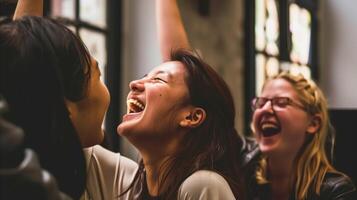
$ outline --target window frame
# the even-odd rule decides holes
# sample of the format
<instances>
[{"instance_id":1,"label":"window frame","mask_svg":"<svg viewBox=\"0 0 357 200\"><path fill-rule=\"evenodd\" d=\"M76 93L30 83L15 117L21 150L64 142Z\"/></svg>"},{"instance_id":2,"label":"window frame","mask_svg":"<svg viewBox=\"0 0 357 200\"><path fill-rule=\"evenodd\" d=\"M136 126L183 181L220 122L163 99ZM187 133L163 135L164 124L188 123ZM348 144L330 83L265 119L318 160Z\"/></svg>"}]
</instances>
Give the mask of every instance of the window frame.
<instances>
[{"instance_id":1,"label":"window frame","mask_svg":"<svg viewBox=\"0 0 357 200\"><path fill-rule=\"evenodd\" d=\"M279 49L279 53L278 57L279 63L284 62L292 63L290 59L290 52L292 44L291 35L289 28L289 5L293 3L297 4L299 7L304 8L311 14L311 26L310 45L308 66L310 66L311 74L311 78L318 82L319 78L318 67L318 43L317 39L318 33L317 34L318 26L318 1L296 0L276 0L278 12L279 32L278 45ZM250 108L250 102L256 95L257 80L256 79L256 58L257 52L255 44L255 12L256 0L245 0L245 19L244 23L245 37L245 47L244 58L245 68L244 81L245 85L244 90L245 99L244 104L244 125L245 123L244 131L248 136L251 132L250 127L252 112Z\"/></svg>"}]
</instances>

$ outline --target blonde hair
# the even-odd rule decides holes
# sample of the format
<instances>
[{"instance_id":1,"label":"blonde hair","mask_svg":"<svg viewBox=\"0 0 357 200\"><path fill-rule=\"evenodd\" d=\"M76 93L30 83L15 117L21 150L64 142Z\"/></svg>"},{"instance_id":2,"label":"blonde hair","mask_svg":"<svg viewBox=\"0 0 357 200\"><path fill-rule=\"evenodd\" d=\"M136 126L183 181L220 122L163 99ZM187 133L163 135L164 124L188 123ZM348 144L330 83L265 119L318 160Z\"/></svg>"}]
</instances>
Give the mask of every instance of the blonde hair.
<instances>
[{"instance_id":1,"label":"blonde hair","mask_svg":"<svg viewBox=\"0 0 357 200\"><path fill-rule=\"evenodd\" d=\"M330 162L325 149L327 140L330 140L332 149L330 157L332 160L332 155L334 140L334 133L331 129L327 107L327 101L321 90L318 87L312 80L307 80L301 75L293 75L283 72L265 82L265 84L271 80L279 79L283 79L289 82L297 92L299 100L305 108L307 113L311 115L319 114L321 118L320 127L317 132L310 137L307 137L305 142L295 160L294 172L291 180L295 180L295 199L307 199L308 193L311 192L315 192L319 196L322 182L326 172L334 172L338 173L333 167ZM268 183L267 174L267 158L263 156L256 171L256 177L258 184Z\"/></svg>"}]
</instances>

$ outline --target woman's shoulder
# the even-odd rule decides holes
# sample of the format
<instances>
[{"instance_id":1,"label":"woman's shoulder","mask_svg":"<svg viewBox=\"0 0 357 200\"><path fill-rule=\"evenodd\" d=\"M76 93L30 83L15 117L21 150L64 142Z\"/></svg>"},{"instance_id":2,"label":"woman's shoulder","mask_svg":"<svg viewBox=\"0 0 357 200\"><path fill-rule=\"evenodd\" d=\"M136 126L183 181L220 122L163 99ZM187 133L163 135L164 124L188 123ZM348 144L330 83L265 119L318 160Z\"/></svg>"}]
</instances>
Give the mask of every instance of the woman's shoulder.
<instances>
[{"instance_id":1,"label":"woman's shoulder","mask_svg":"<svg viewBox=\"0 0 357 200\"><path fill-rule=\"evenodd\" d=\"M86 158L87 164L87 184L85 196L87 197L83 199L114 199L118 197L130 184L135 175L138 165L137 163L123 156L119 153L113 152L104 148L99 145L98 145L84 149L84 153ZM125 200L125 195L118 199L124 198Z\"/></svg>"},{"instance_id":2,"label":"woman's shoulder","mask_svg":"<svg viewBox=\"0 0 357 200\"><path fill-rule=\"evenodd\" d=\"M88 163L86 164L92 164L101 165L104 167L109 167L113 168L119 167L136 170L138 166L138 164L132 160L124 156L123 156L119 153L114 152L107 149L99 145L97 145L84 149L84 153L87 161Z\"/></svg>"},{"instance_id":3,"label":"woman's shoulder","mask_svg":"<svg viewBox=\"0 0 357 200\"><path fill-rule=\"evenodd\" d=\"M342 173L338 172L329 172L325 175L323 183L321 187L321 193L320 191L321 197L328 199L340 199L342 200L357 199L357 193L356 188L352 180L346 175Z\"/></svg>"},{"instance_id":4,"label":"woman's shoulder","mask_svg":"<svg viewBox=\"0 0 357 200\"><path fill-rule=\"evenodd\" d=\"M213 199L235 199L233 194L228 183L224 178L224 177L217 173L213 171L205 170L200 170L195 172L187 178L184 181L181 185L178 192L178 199L183 199L187 200L192 199L206 200Z\"/></svg>"}]
</instances>

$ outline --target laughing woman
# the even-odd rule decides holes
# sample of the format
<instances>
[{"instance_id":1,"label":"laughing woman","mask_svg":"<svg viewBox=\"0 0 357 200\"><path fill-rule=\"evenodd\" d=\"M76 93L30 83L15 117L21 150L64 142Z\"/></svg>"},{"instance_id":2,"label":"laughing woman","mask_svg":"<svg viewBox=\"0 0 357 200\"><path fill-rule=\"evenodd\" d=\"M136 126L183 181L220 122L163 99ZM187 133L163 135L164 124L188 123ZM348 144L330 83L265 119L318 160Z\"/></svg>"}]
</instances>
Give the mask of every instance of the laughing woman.
<instances>
[{"instance_id":1,"label":"laughing woman","mask_svg":"<svg viewBox=\"0 0 357 200\"><path fill-rule=\"evenodd\" d=\"M43 0L19 0L13 20L0 21L0 91L7 100L10 110L5 116L7 120L23 128L26 134L24 142L26 148L32 148L39 156L40 164L56 178L60 190L74 199L80 199L110 200L115 199L129 185L137 167L136 163L116 153L111 152L98 145L103 141L102 123L110 101L110 97L107 88L100 78L101 74L97 61L91 56L83 42L65 26L51 19L31 16L24 17L24 15L42 15ZM119 199L130 199L125 194ZM34 196L26 196L30 199L34 199ZM18 191L23 193L27 194L27 191Z\"/></svg>"},{"instance_id":2,"label":"laughing woman","mask_svg":"<svg viewBox=\"0 0 357 200\"><path fill-rule=\"evenodd\" d=\"M239 199L243 199L244 195L240 178L239 161L235 153L241 149L241 140L234 128L235 111L232 96L226 84L213 69L189 52L185 51L176 51L172 53L170 61L158 66L141 79L133 81L129 85L131 90L127 98L128 106L128 111L118 129L119 134L125 137L139 150L142 157L139 168L130 191L139 199Z\"/></svg>"},{"instance_id":3,"label":"laughing woman","mask_svg":"<svg viewBox=\"0 0 357 200\"><path fill-rule=\"evenodd\" d=\"M286 73L283 73L266 82L263 88L261 96L254 99L252 105L254 111L253 115L252 128L263 156L258 165L254 179L249 187L249 199L262 200L293 200L297 199L318 200L347 200L357 199L355 186L347 176L333 168L329 161L326 151L331 152L326 147L326 143L330 137L329 127L330 127L326 100L323 94L313 81L307 80L301 76L293 76Z\"/></svg>"},{"instance_id":4,"label":"laughing woman","mask_svg":"<svg viewBox=\"0 0 357 200\"><path fill-rule=\"evenodd\" d=\"M254 200L304 200L336 200L357 199L355 186L348 177L332 167L325 151L331 152L331 149L325 149L328 137L329 119L327 111L327 104L324 95L314 83L299 76L293 76L286 74L281 74L265 84L261 97L255 99L253 103L254 114L252 125L259 147L254 149L255 144L245 150L245 154L241 154L242 151L237 151L236 156L252 162L245 166L248 170L246 177L253 177L252 180L247 180L247 199ZM181 18L176 0L156 0L156 9L158 30L161 52L164 58L168 58L170 49L179 47L184 48L190 48L187 36ZM263 158L257 163L253 162L259 158L257 153L258 148L263 153ZM250 176L250 171L257 175Z\"/></svg>"}]
</instances>

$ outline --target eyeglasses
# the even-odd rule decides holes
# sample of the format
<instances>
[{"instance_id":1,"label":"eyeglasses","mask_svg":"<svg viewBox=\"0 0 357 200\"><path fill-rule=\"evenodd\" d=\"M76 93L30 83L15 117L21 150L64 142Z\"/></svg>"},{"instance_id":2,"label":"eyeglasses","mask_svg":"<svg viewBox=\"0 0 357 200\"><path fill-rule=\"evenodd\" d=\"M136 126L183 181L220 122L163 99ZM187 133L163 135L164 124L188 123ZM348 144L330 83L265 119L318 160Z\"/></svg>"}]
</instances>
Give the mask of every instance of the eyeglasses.
<instances>
[{"instance_id":1,"label":"eyeglasses","mask_svg":"<svg viewBox=\"0 0 357 200\"><path fill-rule=\"evenodd\" d=\"M303 106L299 104L294 102L293 100L288 97L278 97L270 98L260 97L256 97L252 100L251 107L253 111L254 111L261 108L269 101L271 102L271 106L275 109L284 108L288 106L288 105L292 105L297 107L303 110L306 110Z\"/></svg>"}]
</instances>

